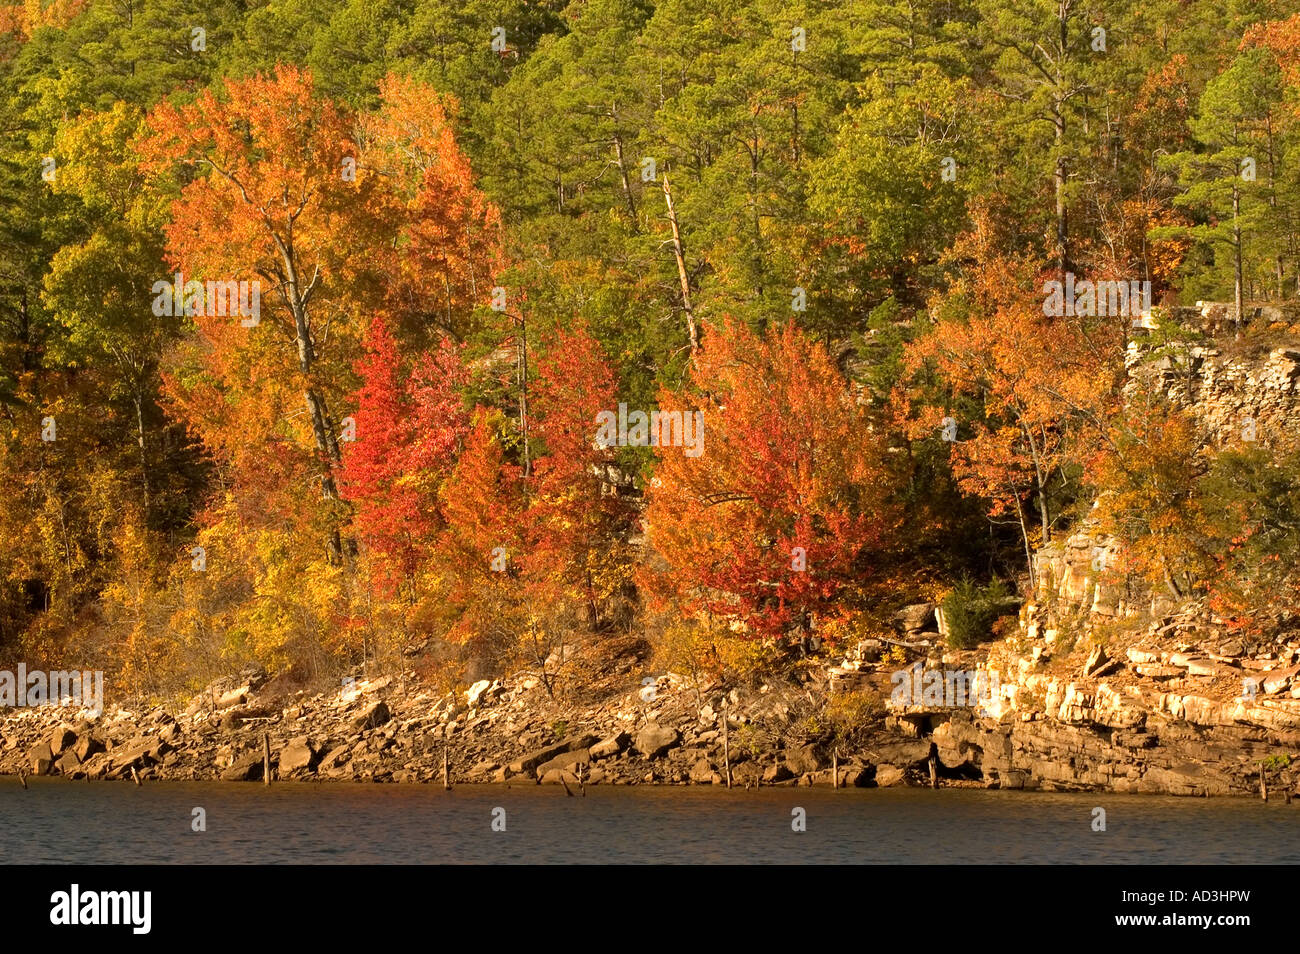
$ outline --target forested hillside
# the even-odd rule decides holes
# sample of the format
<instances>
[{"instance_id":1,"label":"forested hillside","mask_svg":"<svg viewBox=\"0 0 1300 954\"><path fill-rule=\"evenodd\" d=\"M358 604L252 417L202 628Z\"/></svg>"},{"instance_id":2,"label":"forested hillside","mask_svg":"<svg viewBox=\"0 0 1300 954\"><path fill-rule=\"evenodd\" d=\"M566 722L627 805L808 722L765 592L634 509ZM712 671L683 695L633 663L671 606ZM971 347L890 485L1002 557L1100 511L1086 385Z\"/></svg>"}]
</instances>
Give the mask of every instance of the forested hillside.
<instances>
[{"instance_id":1,"label":"forested hillside","mask_svg":"<svg viewBox=\"0 0 1300 954\"><path fill-rule=\"evenodd\" d=\"M763 0L275 0L32 0L0 10L0 660L105 668L119 693L150 696L198 686L250 662L315 678L416 653L429 676L451 684L525 665L546 676L564 644L643 635L668 658L733 672L763 667L784 650L886 632L897 608L958 590L972 601L1034 584L1034 554L1088 515L1119 542L1120 568L1171 601L1203 600L1230 627L1257 634L1275 626L1300 589L1300 449L1289 433L1243 425L1239 438L1210 434L1162 388L1130 382L1125 361L1179 354L1205 331L1178 320L1201 299L1231 303L1220 337L1239 349L1290 346L1295 327L1257 315L1300 295L1300 9L1296 2L1001 0L815 2Z\"/></svg>"}]
</instances>

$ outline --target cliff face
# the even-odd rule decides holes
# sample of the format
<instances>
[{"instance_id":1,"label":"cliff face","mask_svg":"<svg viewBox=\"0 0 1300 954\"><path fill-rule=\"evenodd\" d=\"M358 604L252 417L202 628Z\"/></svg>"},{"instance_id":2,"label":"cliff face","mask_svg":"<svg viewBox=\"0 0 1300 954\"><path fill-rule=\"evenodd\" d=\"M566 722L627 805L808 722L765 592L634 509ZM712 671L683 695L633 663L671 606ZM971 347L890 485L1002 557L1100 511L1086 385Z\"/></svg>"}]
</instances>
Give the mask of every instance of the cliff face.
<instances>
[{"instance_id":1,"label":"cliff face","mask_svg":"<svg viewBox=\"0 0 1300 954\"><path fill-rule=\"evenodd\" d=\"M1048 625L1042 603L1027 603L1017 635L992 646L983 664L996 691L978 708L892 707L895 728L933 743L943 774L982 779L989 786L1185 795L1253 794L1260 790L1261 771L1269 788L1288 796L1298 788L1293 760L1300 749L1300 635L1252 643L1233 637L1193 606L1138 627L1115 620L1111 603L1096 614L1097 588L1077 559L1057 581L1055 592L1082 610L1072 625ZM1096 553L1075 540L1065 553ZM954 658L932 661L931 668L955 664Z\"/></svg>"},{"instance_id":2,"label":"cliff face","mask_svg":"<svg viewBox=\"0 0 1300 954\"><path fill-rule=\"evenodd\" d=\"M1275 449L1293 449L1300 445L1300 418L1295 414L1300 405L1300 340L1270 346L1260 345L1240 347L1207 345L1191 346L1177 354L1168 354L1131 368L1133 383L1154 383L1174 401L1192 412L1203 428L1210 442L1219 446L1253 441Z\"/></svg>"},{"instance_id":3,"label":"cliff face","mask_svg":"<svg viewBox=\"0 0 1300 954\"><path fill-rule=\"evenodd\" d=\"M1258 793L1262 782L1288 795L1296 788L1296 768L1290 764L1300 750L1300 633L1284 633L1271 639L1240 639L1198 603L1180 604L1116 570L1119 545L1086 519L1070 534L1036 553L1037 593L1022 609L1017 635L993 645L984 663L999 689L981 710L895 708L894 723L905 732L932 740L945 771L976 776L1001 787L1203 795ZM1181 348L1131 363L1131 387L1154 385L1193 414L1211 448L1256 441L1278 451L1300 446L1300 339L1292 346L1281 312L1256 317L1276 323L1271 334ZM1231 328L1226 305L1209 305L1195 316L1212 332Z\"/></svg>"},{"instance_id":4,"label":"cliff face","mask_svg":"<svg viewBox=\"0 0 1300 954\"><path fill-rule=\"evenodd\" d=\"M929 729L942 763L950 770L965 765L978 769L988 783L1001 786L1190 795L1249 794L1258 791L1261 762L1277 790L1294 790L1295 774L1283 763L1300 748L1300 640L1247 647L1190 616L1155 621L1143 630L1073 647L1054 629L1035 629L1036 604L1029 604L1023 634L994 648L986 664L1000 675L1000 695L985 706L985 716L931 716L928 728L922 718L912 717L918 735Z\"/></svg>"}]
</instances>

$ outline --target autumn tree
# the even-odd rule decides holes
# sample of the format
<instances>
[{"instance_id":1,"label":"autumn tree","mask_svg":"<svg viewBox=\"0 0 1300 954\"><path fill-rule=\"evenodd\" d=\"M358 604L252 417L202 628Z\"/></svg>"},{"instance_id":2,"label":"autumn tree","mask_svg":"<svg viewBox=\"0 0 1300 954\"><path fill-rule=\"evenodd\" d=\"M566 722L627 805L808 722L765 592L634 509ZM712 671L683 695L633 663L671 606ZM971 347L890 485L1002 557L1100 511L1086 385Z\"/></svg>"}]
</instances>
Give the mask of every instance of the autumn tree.
<instances>
[{"instance_id":1,"label":"autumn tree","mask_svg":"<svg viewBox=\"0 0 1300 954\"><path fill-rule=\"evenodd\" d=\"M357 397L357 410L352 422L353 440L344 445L343 495L356 506L355 527L365 551L374 557L373 577L383 591L403 587L408 602L417 601L417 573L439 527L436 500L441 481L449 474L470 424L460 391L467 384L467 373L454 345L446 338L437 350L411 358L403 355L382 314L373 320L365 341L366 352L356 368L362 382Z\"/></svg>"},{"instance_id":2,"label":"autumn tree","mask_svg":"<svg viewBox=\"0 0 1300 954\"><path fill-rule=\"evenodd\" d=\"M230 396L219 408L237 401L249 411L257 403L266 409L254 418L245 413L234 432L196 401L186 406L210 444L247 471L258 466L253 446L275 438L299 443L305 435L312 450L299 466L313 470L324 500L337 500L336 469L340 456L335 408L346 385L348 338L355 340L355 303L347 292L363 267L355 244L375 236L376 177L360 174L353 182L343 175L343 159L351 153L352 120L344 111L314 95L311 76L286 66L272 76L225 82L223 100L208 90L187 106L160 105L150 118L151 131L138 144L147 169L164 174L177 164L192 170L180 186L167 229L168 259L186 280L266 282L265 316L217 316L200 307L195 323L208 344L202 363ZM289 410L289 395L296 391L307 415L301 425ZM329 531L331 552L342 554L337 522Z\"/></svg>"},{"instance_id":3,"label":"autumn tree","mask_svg":"<svg viewBox=\"0 0 1300 954\"><path fill-rule=\"evenodd\" d=\"M790 629L802 633L841 610L838 601L853 581L872 573L871 556L892 543L896 522L890 499L892 480L881 432L852 392L823 346L789 323L760 336L731 321L709 331L688 388L660 393L659 411L696 423L695 445L661 438L645 521L651 546L664 571L647 574L646 583L663 598L675 600L685 611L738 622L756 636L780 636Z\"/></svg>"},{"instance_id":4,"label":"autumn tree","mask_svg":"<svg viewBox=\"0 0 1300 954\"><path fill-rule=\"evenodd\" d=\"M531 581L578 608L588 630L597 631L606 621L611 607L631 580L632 556L626 540L634 528L634 510L614 467L618 448L598 440L597 421L602 412L613 413L617 407L617 382L612 367L597 341L580 325L572 330L558 330L544 349L538 367L533 406L539 450L528 485L529 499L528 531L530 544L524 562Z\"/></svg>"},{"instance_id":5,"label":"autumn tree","mask_svg":"<svg viewBox=\"0 0 1300 954\"><path fill-rule=\"evenodd\" d=\"M1123 410L1116 413L1086 464L1085 477L1098 493L1097 528L1121 541L1126 569L1136 573L1146 583L1166 589L1172 598L1183 599L1196 593L1206 569L1203 519L1196 493L1196 480L1205 469L1203 440L1191 415L1148 386L1132 389Z\"/></svg>"},{"instance_id":6,"label":"autumn tree","mask_svg":"<svg viewBox=\"0 0 1300 954\"><path fill-rule=\"evenodd\" d=\"M1064 504L1078 488L1067 472L1081 441L1085 448L1114 393L1128 317L1046 316L1048 273L1034 260L1014 260L988 250L978 229L969 240L976 265L935 308L936 319L906 350L907 377L894 398L901 425L912 440L944 441L951 450L952 471L963 490L987 501L990 519L1012 519L1019 529L1032 577L1031 507L1037 511L1037 542L1048 543Z\"/></svg>"},{"instance_id":7,"label":"autumn tree","mask_svg":"<svg viewBox=\"0 0 1300 954\"><path fill-rule=\"evenodd\" d=\"M495 215L473 188L436 96L407 81L386 81L382 108L364 122L315 94L310 75L285 66L273 76L226 82L224 101L207 92L188 106L161 105L151 120L154 131L139 144L150 169L163 170L177 163L194 169L173 204L168 257L183 274L208 279L252 278L267 283L266 318L256 323L200 314L196 322L209 347L199 361L244 408L265 407L254 433L230 434L210 411L190 401L186 408L206 426L211 444L252 466L245 451L260 441L287 439L308 451L299 466L312 471L325 502L337 500L340 408L352 386L351 366L359 351L360 316L365 303L434 318L447 330L462 331L465 316L488 297L487 280L494 252L473 224L491 230ZM331 552L341 553L338 517L330 521ZM293 392L300 394L305 417L289 412Z\"/></svg>"}]
</instances>

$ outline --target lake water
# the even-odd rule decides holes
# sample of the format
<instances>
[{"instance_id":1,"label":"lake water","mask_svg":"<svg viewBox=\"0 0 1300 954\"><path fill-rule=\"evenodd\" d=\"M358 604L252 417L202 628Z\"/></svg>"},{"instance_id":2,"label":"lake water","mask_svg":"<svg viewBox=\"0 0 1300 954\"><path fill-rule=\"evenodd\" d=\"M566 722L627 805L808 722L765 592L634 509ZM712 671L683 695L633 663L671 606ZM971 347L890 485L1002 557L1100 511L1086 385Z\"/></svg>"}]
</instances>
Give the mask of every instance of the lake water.
<instances>
[{"instance_id":1,"label":"lake water","mask_svg":"<svg viewBox=\"0 0 1300 954\"><path fill-rule=\"evenodd\" d=\"M700 787L591 787L585 797L567 797L561 787L460 786L448 794L435 787L367 784L256 784L71 782L37 779L24 791L16 779L0 778L0 859L7 863L577 863L1152 863L1159 864L1300 863L1300 800L1291 806L1246 799L1200 799L955 790L898 789L834 791L792 788L729 791ZM191 831L196 806L205 810L206 832ZM1092 831L1096 807L1105 809L1106 831ZM794 809L805 811L806 831L793 832Z\"/></svg>"}]
</instances>

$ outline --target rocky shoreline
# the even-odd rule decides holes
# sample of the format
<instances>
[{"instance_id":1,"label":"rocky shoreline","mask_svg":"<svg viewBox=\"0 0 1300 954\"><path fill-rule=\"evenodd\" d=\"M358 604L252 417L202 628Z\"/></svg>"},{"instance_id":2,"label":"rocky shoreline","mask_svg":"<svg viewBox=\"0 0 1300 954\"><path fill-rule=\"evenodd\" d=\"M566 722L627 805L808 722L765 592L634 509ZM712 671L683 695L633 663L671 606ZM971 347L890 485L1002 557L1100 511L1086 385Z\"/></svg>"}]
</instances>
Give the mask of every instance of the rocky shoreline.
<instances>
[{"instance_id":1,"label":"rocky shoreline","mask_svg":"<svg viewBox=\"0 0 1300 954\"><path fill-rule=\"evenodd\" d=\"M624 646L610 686L553 699L536 677L526 673L438 695L412 674L352 679L329 691L295 689L254 669L216 682L177 711L112 709L100 715L50 706L0 712L0 774L92 779L260 781L268 765L275 781L357 781L436 784L451 783L553 784L573 790L589 785L687 784L726 785L729 766L732 787L817 785L846 787L931 786L1258 798L1262 779L1272 797L1299 795L1296 752L1300 752L1300 672L1300 645L1197 669L1206 654L1162 651L1132 646L1114 658L1096 649L1068 679L1053 670L1053 649L1036 630L1032 603L1022 618L1022 634L978 652L932 652L922 670L978 670L1000 676L997 692L977 707L887 703L862 717L862 726L849 737L831 731L829 708L845 697L888 699L898 666L876 658L871 646L843 659L801 667L801 676L756 685L698 688L671 672L636 684L629 676L648 648L634 640ZM1259 696L1248 700L1221 699L1242 671L1261 672Z\"/></svg>"},{"instance_id":2,"label":"rocky shoreline","mask_svg":"<svg viewBox=\"0 0 1300 954\"><path fill-rule=\"evenodd\" d=\"M671 674L600 706L580 710L552 703L534 679L482 681L465 692L435 696L425 689L404 687L402 678L359 679L342 691L296 695L287 705L273 706L258 695L265 676L247 672L235 686L214 685L182 712L112 710L94 719L88 712L45 707L11 711L0 724L0 773L98 779L261 781L268 755L274 780L409 782L443 784L445 751L447 776L453 784L500 782L576 786L602 784L724 784L728 762L733 786L831 784L832 767L837 767L840 787L901 783L912 762L924 767L930 754L916 758L914 741L886 739L868 752L828 753L816 744L789 746L768 736L767 723L783 723L805 694L786 689L698 693ZM908 757L895 774L887 769L895 749Z\"/></svg>"}]
</instances>

